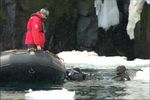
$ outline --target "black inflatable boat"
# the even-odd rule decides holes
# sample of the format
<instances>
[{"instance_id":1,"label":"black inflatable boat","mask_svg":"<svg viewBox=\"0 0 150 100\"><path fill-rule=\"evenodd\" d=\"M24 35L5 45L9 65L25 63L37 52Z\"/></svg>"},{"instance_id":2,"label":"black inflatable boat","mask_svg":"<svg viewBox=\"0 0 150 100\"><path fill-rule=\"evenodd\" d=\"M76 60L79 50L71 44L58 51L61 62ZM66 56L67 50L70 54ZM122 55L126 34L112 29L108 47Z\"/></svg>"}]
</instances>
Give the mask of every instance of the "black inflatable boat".
<instances>
[{"instance_id":1,"label":"black inflatable boat","mask_svg":"<svg viewBox=\"0 0 150 100\"><path fill-rule=\"evenodd\" d=\"M58 57L51 53L46 51L38 51L33 55L32 55L25 50L8 50L10 51L5 51L1 52L0 59L0 82L42 82L46 81L51 82L59 82L63 81L65 77L65 73L66 71L64 66L61 62Z\"/></svg>"}]
</instances>

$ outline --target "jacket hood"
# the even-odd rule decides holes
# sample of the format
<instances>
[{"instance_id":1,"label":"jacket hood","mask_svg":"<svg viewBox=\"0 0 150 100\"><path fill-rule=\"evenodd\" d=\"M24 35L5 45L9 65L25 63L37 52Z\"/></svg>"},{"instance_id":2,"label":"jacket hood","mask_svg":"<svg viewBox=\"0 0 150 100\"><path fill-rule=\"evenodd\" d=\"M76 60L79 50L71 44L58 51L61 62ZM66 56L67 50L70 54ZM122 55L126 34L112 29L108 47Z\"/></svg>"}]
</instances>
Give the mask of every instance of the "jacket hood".
<instances>
[{"instance_id":1,"label":"jacket hood","mask_svg":"<svg viewBox=\"0 0 150 100\"><path fill-rule=\"evenodd\" d=\"M40 18L44 19L44 18L41 13L42 12L38 11L34 14Z\"/></svg>"}]
</instances>

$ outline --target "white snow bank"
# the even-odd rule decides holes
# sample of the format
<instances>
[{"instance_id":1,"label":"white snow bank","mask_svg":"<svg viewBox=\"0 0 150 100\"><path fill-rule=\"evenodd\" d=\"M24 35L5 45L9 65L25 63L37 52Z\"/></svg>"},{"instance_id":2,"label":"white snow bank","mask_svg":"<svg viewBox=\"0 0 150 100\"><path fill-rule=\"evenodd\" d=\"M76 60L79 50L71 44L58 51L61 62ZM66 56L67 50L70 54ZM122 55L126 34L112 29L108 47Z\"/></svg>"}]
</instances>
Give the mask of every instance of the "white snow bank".
<instances>
[{"instance_id":1,"label":"white snow bank","mask_svg":"<svg viewBox=\"0 0 150 100\"><path fill-rule=\"evenodd\" d=\"M127 28L127 32L130 38L130 39L134 39L134 31L136 23L142 18L140 18L141 16L141 11L142 13L144 3L147 2L149 4L150 4L150 0L130 0L129 11L128 23Z\"/></svg>"},{"instance_id":2,"label":"white snow bank","mask_svg":"<svg viewBox=\"0 0 150 100\"><path fill-rule=\"evenodd\" d=\"M129 60L128 62L126 57L116 56L106 57L108 56L98 56L96 53L92 52L82 51L84 52L80 51L65 51L60 53L59 52L58 56L63 59L64 59L64 63L69 64L76 64L74 65L81 64L86 64L93 65L95 66L91 66L93 69L94 67L97 68L116 68L116 66L121 65L125 65L125 66L130 68L133 67L138 67L142 68L140 67L150 66L150 59L145 60L143 59L138 59L138 58L134 60L130 61ZM90 67L90 66L87 66L87 68L91 68ZM83 67L85 67L84 65Z\"/></svg>"},{"instance_id":3,"label":"white snow bank","mask_svg":"<svg viewBox=\"0 0 150 100\"><path fill-rule=\"evenodd\" d=\"M42 90L38 91L31 91L30 89L29 93L25 94L25 99L28 100L74 100L75 92L76 91L69 91L63 88L62 90L52 90L46 91Z\"/></svg>"},{"instance_id":4,"label":"white snow bank","mask_svg":"<svg viewBox=\"0 0 150 100\"><path fill-rule=\"evenodd\" d=\"M94 5L96 9L96 14L98 18L98 27L101 27L105 29L106 30L107 30L112 26L119 24L119 12L116 0L104 0L104 2L101 1L103 0L95 0L95 4L94 2L95 5Z\"/></svg>"}]
</instances>

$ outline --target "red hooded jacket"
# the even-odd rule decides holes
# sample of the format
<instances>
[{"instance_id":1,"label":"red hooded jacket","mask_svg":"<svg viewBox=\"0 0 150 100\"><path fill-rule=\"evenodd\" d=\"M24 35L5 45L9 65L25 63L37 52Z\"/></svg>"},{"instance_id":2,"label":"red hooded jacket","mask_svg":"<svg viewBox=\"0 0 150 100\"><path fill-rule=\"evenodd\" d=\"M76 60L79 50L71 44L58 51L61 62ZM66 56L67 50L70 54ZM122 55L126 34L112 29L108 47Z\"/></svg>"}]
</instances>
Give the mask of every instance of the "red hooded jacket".
<instances>
[{"instance_id":1,"label":"red hooded jacket","mask_svg":"<svg viewBox=\"0 0 150 100\"><path fill-rule=\"evenodd\" d=\"M27 24L27 30L25 40L25 44L28 45L34 45L44 47L45 41L45 36L44 32L45 30L43 26L43 24L44 24L42 20L42 16L40 12L39 11L37 12L33 15L31 16Z\"/></svg>"}]
</instances>

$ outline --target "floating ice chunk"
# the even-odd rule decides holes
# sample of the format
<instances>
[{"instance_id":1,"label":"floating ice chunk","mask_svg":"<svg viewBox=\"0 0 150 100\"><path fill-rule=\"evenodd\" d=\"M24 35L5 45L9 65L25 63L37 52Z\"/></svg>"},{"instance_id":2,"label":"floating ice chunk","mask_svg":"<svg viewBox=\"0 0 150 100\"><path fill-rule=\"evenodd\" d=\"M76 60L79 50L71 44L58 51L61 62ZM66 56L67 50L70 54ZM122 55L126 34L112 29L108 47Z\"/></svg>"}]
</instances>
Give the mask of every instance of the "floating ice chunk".
<instances>
[{"instance_id":1,"label":"floating ice chunk","mask_svg":"<svg viewBox=\"0 0 150 100\"><path fill-rule=\"evenodd\" d=\"M141 69L143 70L141 71L139 71L137 72L135 77L134 80L142 80L149 81L150 77L149 78L150 74L150 67L146 67Z\"/></svg>"},{"instance_id":2,"label":"floating ice chunk","mask_svg":"<svg viewBox=\"0 0 150 100\"><path fill-rule=\"evenodd\" d=\"M26 94L25 95L25 99L28 100L74 100L75 98L74 97L75 95L75 91L69 91L63 88L62 90L55 90L43 91L45 90L37 91L32 91Z\"/></svg>"}]
</instances>

